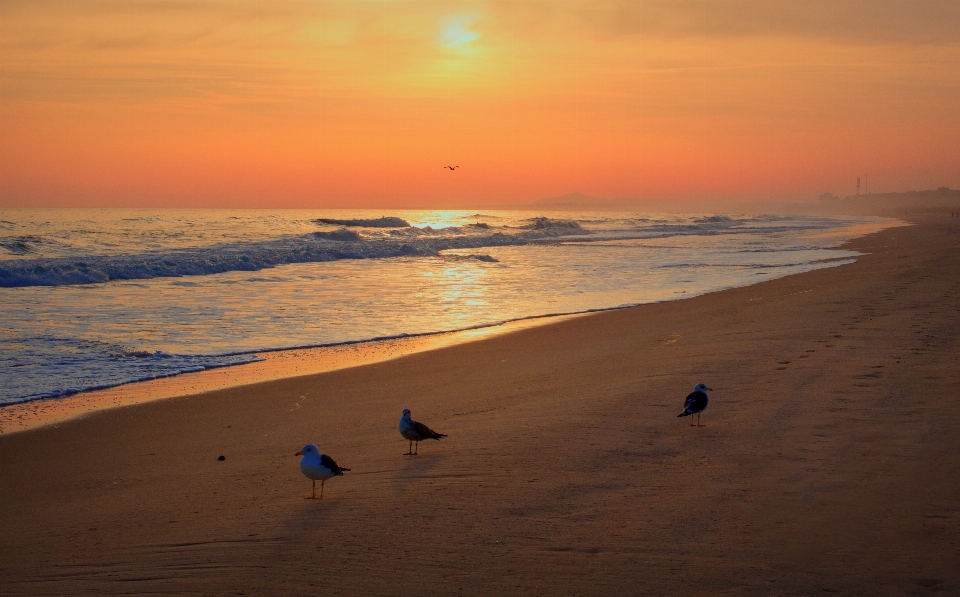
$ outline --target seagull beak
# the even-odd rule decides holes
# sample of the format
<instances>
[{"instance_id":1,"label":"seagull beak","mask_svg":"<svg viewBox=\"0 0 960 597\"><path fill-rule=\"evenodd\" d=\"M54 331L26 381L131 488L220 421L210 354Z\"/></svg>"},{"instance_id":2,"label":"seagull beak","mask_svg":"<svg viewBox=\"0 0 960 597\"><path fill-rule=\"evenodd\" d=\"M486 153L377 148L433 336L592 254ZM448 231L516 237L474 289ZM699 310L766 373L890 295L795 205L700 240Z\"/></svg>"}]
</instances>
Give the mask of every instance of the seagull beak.
<instances>
[{"instance_id":1,"label":"seagull beak","mask_svg":"<svg viewBox=\"0 0 960 597\"><path fill-rule=\"evenodd\" d=\"M711 392L714 391L713 388L707 388L709 392L710 390Z\"/></svg>"},{"instance_id":2,"label":"seagull beak","mask_svg":"<svg viewBox=\"0 0 960 597\"><path fill-rule=\"evenodd\" d=\"M295 456L303 456L303 452L301 451L299 451L295 453Z\"/></svg>"}]
</instances>

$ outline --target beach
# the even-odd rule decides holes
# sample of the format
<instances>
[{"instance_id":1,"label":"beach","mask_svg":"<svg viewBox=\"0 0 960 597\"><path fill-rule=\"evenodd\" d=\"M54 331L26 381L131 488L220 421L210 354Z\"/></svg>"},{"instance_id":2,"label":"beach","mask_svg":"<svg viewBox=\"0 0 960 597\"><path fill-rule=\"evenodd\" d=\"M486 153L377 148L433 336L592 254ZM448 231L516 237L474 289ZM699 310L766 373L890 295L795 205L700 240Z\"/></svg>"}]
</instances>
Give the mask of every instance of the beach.
<instances>
[{"instance_id":1,"label":"beach","mask_svg":"<svg viewBox=\"0 0 960 597\"><path fill-rule=\"evenodd\" d=\"M900 595L960 592L956 555L960 549L960 420L955 395L960 376L960 223L941 214L854 240L848 247L865 253L857 262L686 299L598 313L357 367L287 378L105 410L52 425L0 436L0 595L124 594L535 595L819 595ZM322 500L309 500L310 482L300 473L294 453L310 442L352 471L329 481ZM424 442L414 458L396 428L403 407L448 438ZM714 388L700 428L675 416L698 381Z\"/></svg>"}]
</instances>

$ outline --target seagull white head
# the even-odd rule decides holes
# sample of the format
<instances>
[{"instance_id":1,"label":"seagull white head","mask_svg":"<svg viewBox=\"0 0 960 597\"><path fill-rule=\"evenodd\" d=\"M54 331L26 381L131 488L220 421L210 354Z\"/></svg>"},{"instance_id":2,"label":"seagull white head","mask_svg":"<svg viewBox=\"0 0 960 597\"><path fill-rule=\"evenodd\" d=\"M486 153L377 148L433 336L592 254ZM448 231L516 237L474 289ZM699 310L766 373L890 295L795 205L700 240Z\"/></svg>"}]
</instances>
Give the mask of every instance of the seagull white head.
<instances>
[{"instance_id":1,"label":"seagull white head","mask_svg":"<svg viewBox=\"0 0 960 597\"><path fill-rule=\"evenodd\" d=\"M708 388L704 383L699 383L695 386L694 391L698 391L702 392L713 391L713 389L712 388Z\"/></svg>"},{"instance_id":2,"label":"seagull white head","mask_svg":"<svg viewBox=\"0 0 960 597\"><path fill-rule=\"evenodd\" d=\"M410 415L410 410L408 409L404 409L402 412L402 416L404 416L405 417Z\"/></svg>"},{"instance_id":3,"label":"seagull white head","mask_svg":"<svg viewBox=\"0 0 960 597\"><path fill-rule=\"evenodd\" d=\"M318 447L314 444L306 444L302 449L295 454L297 456L316 456L320 453Z\"/></svg>"}]
</instances>

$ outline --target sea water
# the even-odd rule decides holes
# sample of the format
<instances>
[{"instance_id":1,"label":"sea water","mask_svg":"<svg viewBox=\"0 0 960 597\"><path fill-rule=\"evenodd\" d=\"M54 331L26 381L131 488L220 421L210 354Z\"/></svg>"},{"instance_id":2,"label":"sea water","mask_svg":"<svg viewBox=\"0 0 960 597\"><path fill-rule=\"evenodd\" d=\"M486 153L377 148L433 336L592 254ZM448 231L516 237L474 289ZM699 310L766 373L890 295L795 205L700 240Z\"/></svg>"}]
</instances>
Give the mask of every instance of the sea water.
<instances>
[{"instance_id":1,"label":"sea water","mask_svg":"<svg viewBox=\"0 0 960 597\"><path fill-rule=\"evenodd\" d=\"M257 352L465 329L544 315L586 312L688 297L851 261L857 254L836 248L876 218L587 212L324 210L60 210L5 209L0 214L0 406L258 360Z\"/></svg>"}]
</instances>

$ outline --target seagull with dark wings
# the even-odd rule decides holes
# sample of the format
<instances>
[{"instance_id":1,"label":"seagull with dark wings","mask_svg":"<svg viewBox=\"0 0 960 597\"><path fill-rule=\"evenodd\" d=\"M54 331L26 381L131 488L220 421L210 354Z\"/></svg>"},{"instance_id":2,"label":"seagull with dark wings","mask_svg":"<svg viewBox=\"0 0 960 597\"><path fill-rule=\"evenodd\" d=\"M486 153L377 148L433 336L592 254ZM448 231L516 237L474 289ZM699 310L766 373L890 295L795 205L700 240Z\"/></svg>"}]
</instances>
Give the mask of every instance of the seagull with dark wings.
<instances>
[{"instance_id":1,"label":"seagull with dark wings","mask_svg":"<svg viewBox=\"0 0 960 597\"><path fill-rule=\"evenodd\" d=\"M316 480L321 480L321 499L323 496L323 490L325 481L336 476L341 476L346 471L350 471L350 469L339 466L332 458L325 454L320 453L318 447L314 444L306 444L301 451L297 451L295 455L302 456L300 463L300 468L303 474L313 482L313 490L311 498L306 499L317 499L315 492L315 486Z\"/></svg>"},{"instance_id":2,"label":"seagull with dark wings","mask_svg":"<svg viewBox=\"0 0 960 597\"><path fill-rule=\"evenodd\" d=\"M697 415L696 425L694 425L692 417L691 420L691 426L695 426L701 427L700 418L703 410L705 410L708 404L708 391L713 391L712 388L708 388L705 384L698 383L695 387L693 392L687 396L684 406L684 410L676 416L681 417Z\"/></svg>"},{"instance_id":3,"label":"seagull with dark wings","mask_svg":"<svg viewBox=\"0 0 960 597\"><path fill-rule=\"evenodd\" d=\"M410 449L403 455L417 455L417 451L414 446L414 441L418 445L419 441L430 439L440 440L441 438L446 437L446 434L437 433L422 423L411 420L410 409L404 409L398 427L402 436L410 441Z\"/></svg>"},{"instance_id":4,"label":"seagull with dark wings","mask_svg":"<svg viewBox=\"0 0 960 597\"><path fill-rule=\"evenodd\" d=\"M452 171L460 167L458 166L444 166L442 167Z\"/></svg>"}]
</instances>

